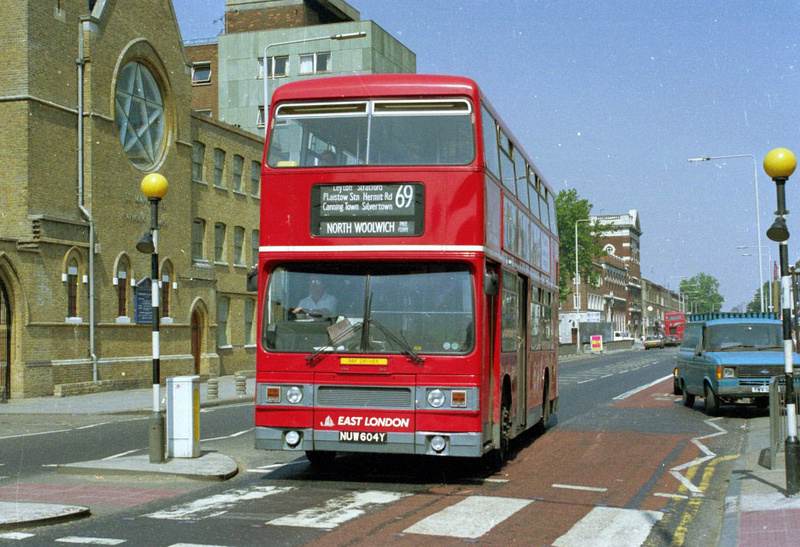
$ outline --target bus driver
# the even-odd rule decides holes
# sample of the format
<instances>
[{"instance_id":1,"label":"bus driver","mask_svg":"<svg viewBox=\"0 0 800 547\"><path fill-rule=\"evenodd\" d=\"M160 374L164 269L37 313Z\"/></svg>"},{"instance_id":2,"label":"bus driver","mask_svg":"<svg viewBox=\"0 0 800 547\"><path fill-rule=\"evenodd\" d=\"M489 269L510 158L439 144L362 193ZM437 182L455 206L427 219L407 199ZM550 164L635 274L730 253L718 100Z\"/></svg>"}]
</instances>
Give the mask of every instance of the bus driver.
<instances>
[{"instance_id":1,"label":"bus driver","mask_svg":"<svg viewBox=\"0 0 800 547\"><path fill-rule=\"evenodd\" d=\"M299 315L304 314L310 317L317 318L334 316L337 301L335 297L327 292L322 278L318 275L312 275L310 281L310 290L309 295L301 300L296 308L290 312L294 315Z\"/></svg>"}]
</instances>

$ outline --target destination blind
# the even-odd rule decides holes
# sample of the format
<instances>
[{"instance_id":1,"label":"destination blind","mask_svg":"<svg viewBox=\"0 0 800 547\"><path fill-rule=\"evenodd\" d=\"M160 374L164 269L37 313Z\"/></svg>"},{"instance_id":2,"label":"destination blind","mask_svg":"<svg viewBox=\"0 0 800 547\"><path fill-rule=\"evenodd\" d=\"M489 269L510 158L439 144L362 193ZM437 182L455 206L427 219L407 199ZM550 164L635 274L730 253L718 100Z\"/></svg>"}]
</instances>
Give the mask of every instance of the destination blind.
<instances>
[{"instance_id":1,"label":"destination blind","mask_svg":"<svg viewBox=\"0 0 800 547\"><path fill-rule=\"evenodd\" d=\"M311 199L311 231L313 236L334 237L391 237L418 236L422 234L424 229L424 186L420 183L384 183L382 184L320 184L312 186Z\"/></svg>"}]
</instances>

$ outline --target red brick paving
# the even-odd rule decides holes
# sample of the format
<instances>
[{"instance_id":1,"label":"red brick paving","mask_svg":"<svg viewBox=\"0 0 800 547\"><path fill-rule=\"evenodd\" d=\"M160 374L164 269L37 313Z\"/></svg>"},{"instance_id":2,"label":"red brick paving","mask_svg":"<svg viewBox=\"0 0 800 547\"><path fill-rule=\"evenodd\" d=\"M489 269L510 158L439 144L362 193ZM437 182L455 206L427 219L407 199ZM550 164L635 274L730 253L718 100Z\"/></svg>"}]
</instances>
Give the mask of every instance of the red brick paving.
<instances>
[{"instance_id":1,"label":"red brick paving","mask_svg":"<svg viewBox=\"0 0 800 547\"><path fill-rule=\"evenodd\" d=\"M783 510L759 511L742 513L740 518L739 537L739 547L783 547L800 544L800 509L787 509Z\"/></svg>"}]
</instances>

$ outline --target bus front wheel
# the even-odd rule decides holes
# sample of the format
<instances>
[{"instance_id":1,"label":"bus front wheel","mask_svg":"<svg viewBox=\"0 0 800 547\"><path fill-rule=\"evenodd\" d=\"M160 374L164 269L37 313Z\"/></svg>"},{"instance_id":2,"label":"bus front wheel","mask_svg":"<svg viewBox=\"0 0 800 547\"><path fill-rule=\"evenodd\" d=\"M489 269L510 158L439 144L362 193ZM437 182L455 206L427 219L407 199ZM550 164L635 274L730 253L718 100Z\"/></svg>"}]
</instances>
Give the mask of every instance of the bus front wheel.
<instances>
[{"instance_id":1,"label":"bus front wheel","mask_svg":"<svg viewBox=\"0 0 800 547\"><path fill-rule=\"evenodd\" d=\"M312 450L310 451L306 451L306 457L312 465L322 467L331 465L336 456L336 451L316 451Z\"/></svg>"}]
</instances>

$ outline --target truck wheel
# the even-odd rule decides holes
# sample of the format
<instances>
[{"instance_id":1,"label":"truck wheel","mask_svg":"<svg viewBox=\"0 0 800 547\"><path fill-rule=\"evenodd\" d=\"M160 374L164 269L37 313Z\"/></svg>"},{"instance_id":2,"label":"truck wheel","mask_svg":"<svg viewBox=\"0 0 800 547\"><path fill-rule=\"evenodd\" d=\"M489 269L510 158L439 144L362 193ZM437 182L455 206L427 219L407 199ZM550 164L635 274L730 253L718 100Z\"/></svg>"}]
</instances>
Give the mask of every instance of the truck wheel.
<instances>
[{"instance_id":1,"label":"truck wheel","mask_svg":"<svg viewBox=\"0 0 800 547\"><path fill-rule=\"evenodd\" d=\"M719 403L718 399L716 395L713 391L709 384L705 384L704 388L705 400L705 405L707 414L711 416L717 416L719 413Z\"/></svg>"},{"instance_id":2,"label":"truck wheel","mask_svg":"<svg viewBox=\"0 0 800 547\"><path fill-rule=\"evenodd\" d=\"M689 408L693 408L695 401L695 395L689 393L684 384L681 384L682 398L683 405Z\"/></svg>"}]
</instances>

